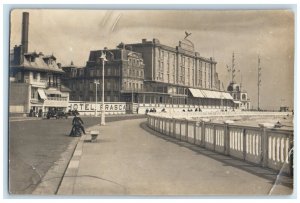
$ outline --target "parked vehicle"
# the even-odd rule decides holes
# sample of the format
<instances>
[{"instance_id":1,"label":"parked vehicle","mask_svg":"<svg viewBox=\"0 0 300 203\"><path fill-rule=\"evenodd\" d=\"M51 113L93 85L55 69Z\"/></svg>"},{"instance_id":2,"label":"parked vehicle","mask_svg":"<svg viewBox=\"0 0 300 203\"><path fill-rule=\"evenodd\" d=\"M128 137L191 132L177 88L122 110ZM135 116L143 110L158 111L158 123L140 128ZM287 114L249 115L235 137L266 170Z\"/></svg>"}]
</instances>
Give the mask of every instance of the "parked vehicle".
<instances>
[{"instance_id":1,"label":"parked vehicle","mask_svg":"<svg viewBox=\"0 0 300 203\"><path fill-rule=\"evenodd\" d=\"M54 118L58 119L62 118L66 118L66 119L68 118L68 114L62 111L59 111L49 110L46 116L47 119Z\"/></svg>"},{"instance_id":2,"label":"parked vehicle","mask_svg":"<svg viewBox=\"0 0 300 203\"><path fill-rule=\"evenodd\" d=\"M61 111L57 111L55 116L57 120L58 119L63 118L67 119L68 118L68 114L65 112Z\"/></svg>"}]
</instances>

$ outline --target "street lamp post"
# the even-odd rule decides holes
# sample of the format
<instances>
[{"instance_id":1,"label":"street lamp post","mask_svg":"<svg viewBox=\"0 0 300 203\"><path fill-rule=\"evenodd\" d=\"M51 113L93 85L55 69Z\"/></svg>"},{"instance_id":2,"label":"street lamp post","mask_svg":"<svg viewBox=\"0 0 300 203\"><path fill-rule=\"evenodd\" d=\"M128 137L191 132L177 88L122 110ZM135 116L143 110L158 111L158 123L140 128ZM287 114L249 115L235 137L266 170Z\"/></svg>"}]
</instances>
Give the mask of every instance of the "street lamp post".
<instances>
[{"instance_id":1,"label":"street lamp post","mask_svg":"<svg viewBox=\"0 0 300 203\"><path fill-rule=\"evenodd\" d=\"M96 88L96 92L95 105L95 117L97 117L97 86L99 83L100 85L99 80L94 80L94 81Z\"/></svg>"},{"instance_id":2,"label":"street lamp post","mask_svg":"<svg viewBox=\"0 0 300 203\"><path fill-rule=\"evenodd\" d=\"M100 58L102 61L102 106L101 121L101 125L105 125L105 111L104 96L104 67L105 61L107 61L106 57L106 53L103 53L103 51Z\"/></svg>"}]
</instances>

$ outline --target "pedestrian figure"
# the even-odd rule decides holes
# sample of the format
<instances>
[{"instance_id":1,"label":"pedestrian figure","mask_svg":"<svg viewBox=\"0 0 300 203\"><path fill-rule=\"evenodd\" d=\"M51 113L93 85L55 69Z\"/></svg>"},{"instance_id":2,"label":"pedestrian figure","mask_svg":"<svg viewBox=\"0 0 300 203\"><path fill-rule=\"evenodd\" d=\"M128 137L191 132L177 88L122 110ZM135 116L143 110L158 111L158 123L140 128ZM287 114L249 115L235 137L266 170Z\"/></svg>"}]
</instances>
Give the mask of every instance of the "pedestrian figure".
<instances>
[{"instance_id":1,"label":"pedestrian figure","mask_svg":"<svg viewBox=\"0 0 300 203\"><path fill-rule=\"evenodd\" d=\"M75 135L76 137L76 131L74 130L78 129L81 129L84 134L86 134L83 126L84 123L80 117L76 114L75 115L72 122L73 127L72 128L70 134L70 136L74 136Z\"/></svg>"}]
</instances>

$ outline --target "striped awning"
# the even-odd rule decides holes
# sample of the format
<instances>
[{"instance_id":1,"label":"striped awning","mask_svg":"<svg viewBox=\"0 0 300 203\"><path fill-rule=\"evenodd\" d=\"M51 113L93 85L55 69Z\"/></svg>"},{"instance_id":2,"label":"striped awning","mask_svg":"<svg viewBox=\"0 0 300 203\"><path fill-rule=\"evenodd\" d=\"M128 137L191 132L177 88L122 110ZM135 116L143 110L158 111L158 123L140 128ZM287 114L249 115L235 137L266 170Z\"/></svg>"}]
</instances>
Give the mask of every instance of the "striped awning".
<instances>
[{"instance_id":1,"label":"striped awning","mask_svg":"<svg viewBox=\"0 0 300 203\"><path fill-rule=\"evenodd\" d=\"M38 91L37 89L39 96L40 94L41 99L45 100L46 98L47 100L47 97L43 89L39 88L38 87Z\"/></svg>"},{"instance_id":2,"label":"striped awning","mask_svg":"<svg viewBox=\"0 0 300 203\"><path fill-rule=\"evenodd\" d=\"M227 92L223 92L207 90L203 90L199 89L189 88L190 91L193 97L202 98L207 98L220 99L224 99L233 100L232 96Z\"/></svg>"},{"instance_id":3,"label":"striped awning","mask_svg":"<svg viewBox=\"0 0 300 203\"><path fill-rule=\"evenodd\" d=\"M233 97L229 94L231 93L225 92L220 92L221 94L222 99L226 99L233 100Z\"/></svg>"},{"instance_id":4,"label":"striped awning","mask_svg":"<svg viewBox=\"0 0 300 203\"><path fill-rule=\"evenodd\" d=\"M190 91L193 96L194 97L201 98L205 98L206 96L202 93L200 89L197 89L189 88Z\"/></svg>"}]
</instances>

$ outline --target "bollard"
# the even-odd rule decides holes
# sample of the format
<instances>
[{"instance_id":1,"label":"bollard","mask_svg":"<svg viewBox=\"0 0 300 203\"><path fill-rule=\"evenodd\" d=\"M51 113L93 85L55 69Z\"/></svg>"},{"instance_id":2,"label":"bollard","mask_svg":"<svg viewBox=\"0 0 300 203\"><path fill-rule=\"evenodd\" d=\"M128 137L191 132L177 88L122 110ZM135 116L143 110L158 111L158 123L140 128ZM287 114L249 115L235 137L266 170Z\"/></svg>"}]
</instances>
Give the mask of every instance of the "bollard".
<instances>
[{"instance_id":1,"label":"bollard","mask_svg":"<svg viewBox=\"0 0 300 203\"><path fill-rule=\"evenodd\" d=\"M91 142L96 142L97 140L98 134L99 136L99 131L91 131Z\"/></svg>"}]
</instances>

